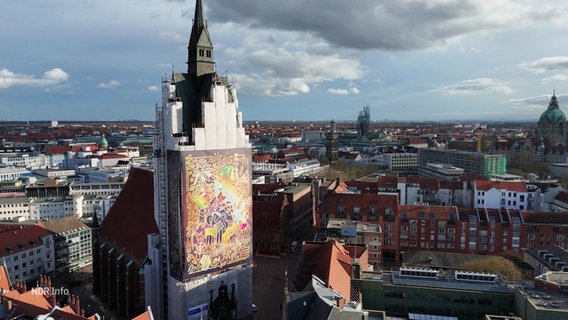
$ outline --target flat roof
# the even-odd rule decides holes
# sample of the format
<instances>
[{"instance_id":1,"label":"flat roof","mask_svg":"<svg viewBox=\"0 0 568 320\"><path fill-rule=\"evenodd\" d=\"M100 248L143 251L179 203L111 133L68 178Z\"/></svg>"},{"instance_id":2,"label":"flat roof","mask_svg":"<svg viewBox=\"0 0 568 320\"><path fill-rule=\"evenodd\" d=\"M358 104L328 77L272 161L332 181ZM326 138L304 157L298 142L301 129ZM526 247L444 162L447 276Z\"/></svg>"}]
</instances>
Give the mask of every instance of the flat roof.
<instances>
[{"instance_id":1,"label":"flat roof","mask_svg":"<svg viewBox=\"0 0 568 320\"><path fill-rule=\"evenodd\" d=\"M449 276L441 278L427 279L429 278L417 277L401 276L396 272L392 272L389 274L384 274L382 278L385 282L397 285L416 287L424 287L444 289L467 291L472 291L489 292L507 294L513 293L513 289L505 285L494 282L457 281L453 277Z\"/></svg>"}]
</instances>

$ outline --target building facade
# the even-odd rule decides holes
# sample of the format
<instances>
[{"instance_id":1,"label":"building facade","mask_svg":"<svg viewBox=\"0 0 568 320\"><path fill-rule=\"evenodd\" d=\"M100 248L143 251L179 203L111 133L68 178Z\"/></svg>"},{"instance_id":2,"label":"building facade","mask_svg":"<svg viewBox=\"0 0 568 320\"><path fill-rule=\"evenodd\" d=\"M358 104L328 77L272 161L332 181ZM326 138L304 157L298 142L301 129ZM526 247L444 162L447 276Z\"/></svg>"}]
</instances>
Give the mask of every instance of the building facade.
<instances>
[{"instance_id":1,"label":"building facade","mask_svg":"<svg viewBox=\"0 0 568 320\"><path fill-rule=\"evenodd\" d=\"M502 174L506 173L506 158L500 154L483 154L479 152L470 152L454 150L442 150L429 148L427 149L419 149L418 158L418 165L422 167L426 167L428 163L449 164L463 169L465 173L475 174L486 177L488 180L492 174Z\"/></svg>"},{"instance_id":2,"label":"building facade","mask_svg":"<svg viewBox=\"0 0 568 320\"><path fill-rule=\"evenodd\" d=\"M34 225L28 226L0 226L0 242L2 246L0 249L0 262L6 266L12 284L17 280L24 281L28 281L36 279L42 274L53 272L55 268L54 237L49 231L42 227Z\"/></svg>"},{"instance_id":3,"label":"building facade","mask_svg":"<svg viewBox=\"0 0 568 320\"><path fill-rule=\"evenodd\" d=\"M158 132L154 141L155 219L159 229L159 233L149 237L149 254L152 264L146 265L146 300L158 319L187 319L188 314L208 315L212 319L246 319L252 317L252 248L251 145L242 124L242 115L238 108L237 92L227 79L216 74L213 47L207 26L202 0L197 0L188 50L188 69L186 73L174 73L170 79L164 79L162 85L162 106L157 108L156 113Z\"/></svg>"},{"instance_id":4,"label":"building facade","mask_svg":"<svg viewBox=\"0 0 568 320\"><path fill-rule=\"evenodd\" d=\"M44 221L39 223L39 225L50 231L54 235L55 259L55 263L56 271L65 272L70 272L79 269L92 263L92 248L91 229L81 221L73 217L69 217L53 221Z\"/></svg>"}]
</instances>

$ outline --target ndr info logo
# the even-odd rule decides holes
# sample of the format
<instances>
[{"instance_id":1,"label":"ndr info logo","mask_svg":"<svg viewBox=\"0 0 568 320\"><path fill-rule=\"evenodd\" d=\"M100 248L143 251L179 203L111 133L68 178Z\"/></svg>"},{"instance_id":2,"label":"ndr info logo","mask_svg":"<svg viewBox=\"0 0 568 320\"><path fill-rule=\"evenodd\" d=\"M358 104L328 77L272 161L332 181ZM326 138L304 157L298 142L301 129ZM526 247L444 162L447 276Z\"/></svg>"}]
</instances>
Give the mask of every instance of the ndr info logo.
<instances>
[{"instance_id":1,"label":"ndr info logo","mask_svg":"<svg viewBox=\"0 0 568 320\"><path fill-rule=\"evenodd\" d=\"M33 295L42 295L51 296L53 295L58 296L56 295L63 296L67 296L71 295L69 289L63 287L57 288L41 287L37 287L31 289Z\"/></svg>"}]
</instances>

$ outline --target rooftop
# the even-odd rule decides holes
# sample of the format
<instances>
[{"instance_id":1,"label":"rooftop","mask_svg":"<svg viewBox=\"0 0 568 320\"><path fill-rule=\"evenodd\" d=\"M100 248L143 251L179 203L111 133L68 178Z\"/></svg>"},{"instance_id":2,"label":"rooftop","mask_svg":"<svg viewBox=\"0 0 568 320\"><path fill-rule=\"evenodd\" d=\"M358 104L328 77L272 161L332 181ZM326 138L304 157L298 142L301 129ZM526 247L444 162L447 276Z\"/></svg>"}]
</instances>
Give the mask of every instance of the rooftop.
<instances>
[{"instance_id":1,"label":"rooftop","mask_svg":"<svg viewBox=\"0 0 568 320\"><path fill-rule=\"evenodd\" d=\"M141 261L147 256L147 235L159 232L154 217L154 198L153 173L147 170L136 168L132 168L128 179L116 201L107 214L101 226L101 236L106 239L123 248Z\"/></svg>"},{"instance_id":2,"label":"rooftop","mask_svg":"<svg viewBox=\"0 0 568 320\"><path fill-rule=\"evenodd\" d=\"M31 226L24 226L5 228L4 231L0 232L0 257L11 255L15 253L39 246L43 244L42 237L50 234L49 231L40 226L33 225Z\"/></svg>"},{"instance_id":3,"label":"rooftop","mask_svg":"<svg viewBox=\"0 0 568 320\"><path fill-rule=\"evenodd\" d=\"M454 277L440 273L440 276L433 278L401 276L397 270L396 272L384 273L382 277L382 281L396 285L416 287L434 288L465 291L473 291L488 292L508 294L512 293L513 289L503 284L495 282L457 281Z\"/></svg>"},{"instance_id":4,"label":"rooftop","mask_svg":"<svg viewBox=\"0 0 568 320\"><path fill-rule=\"evenodd\" d=\"M90 230L90 228L78 219L74 217L66 217L61 219L48 221L42 221L37 224L41 226L50 231L54 233L63 234L70 233L82 230Z\"/></svg>"}]
</instances>

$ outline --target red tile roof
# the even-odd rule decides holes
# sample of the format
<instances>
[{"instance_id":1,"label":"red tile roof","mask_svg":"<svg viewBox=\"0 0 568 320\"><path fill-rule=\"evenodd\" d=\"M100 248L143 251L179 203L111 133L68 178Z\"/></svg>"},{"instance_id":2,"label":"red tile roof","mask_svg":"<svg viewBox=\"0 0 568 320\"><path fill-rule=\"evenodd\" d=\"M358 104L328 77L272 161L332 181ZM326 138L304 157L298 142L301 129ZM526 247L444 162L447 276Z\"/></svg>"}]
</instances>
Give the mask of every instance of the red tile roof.
<instances>
[{"instance_id":1,"label":"red tile roof","mask_svg":"<svg viewBox=\"0 0 568 320\"><path fill-rule=\"evenodd\" d=\"M346 299L350 299L350 287L352 262L348 251L337 241L333 240L323 243L312 242L304 243L302 251L303 262L314 263L313 274L325 282L331 288L343 295Z\"/></svg>"},{"instance_id":2,"label":"red tile roof","mask_svg":"<svg viewBox=\"0 0 568 320\"><path fill-rule=\"evenodd\" d=\"M503 190L519 192L527 192L526 184L524 182L518 181L476 181L476 190L488 191L493 188L499 190Z\"/></svg>"},{"instance_id":3,"label":"red tile roof","mask_svg":"<svg viewBox=\"0 0 568 320\"><path fill-rule=\"evenodd\" d=\"M102 155L101 154L100 159L128 159L128 156L122 154L118 154L106 153Z\"/></svg>"},{"instance_id":4,"label":"red tile roof","mask_svg":"<svg viewBox=\"0 0 568 320\"><path fill-rule=\"evenodd\" d=\"M153 172L138 168L132 168L128 179L119 195L103 221L100 232L101 236L123 248L141 261L147 256L147 235L159 232L154 217L154 201Z\"/></svg>"},{"instance_id":5,"label":"red tile roof","mask_svg":"<svg viewBox=\"0 0 568 320\"><path fill-rule=\"evenodd\" d=\"M348 192L349 190L349 188L347 184L343 181L339 181L336 185L333 191L333 192L337 193L341 193Z\"/></svg>"},{"instance_id":6,"label":"red tile roof","mask_svg":"<svg viewBox=\"0 0 568 320\"><path fill-rule=\"evenodd\" d=\"M154 320L154 318L150 307L148 305L147 310L147 311L139 315L132 319L133 320Z\"/></svg>"},{"instance_id":7,"label":"red tile roof","mask_svg":"<svg viewBox=\"0 0 568 320\"><path fill-rule=\"evenodd\" d=\"M43 241L40 237L51 234L48 230L36 225L32 225L30 226L22 226L18 228L10 228L0 233L0 257L5 256L42 245Z\"/></svg>"},{"instance_id":8,"label":"red tile roof","mask_svg":"<svg viewBox=\"0 0 568 320\"><path fill-rule=\"evenodd\" d=\"M70 147L58 146L55 146L51 147L47 147L46 149L46 153L52 155L61 154L65 154L66 152L71 150L71 148Z\"/></svg>"},{"instance_id":9,"label":"red tile roof","mask_svg":"<svg viewBox=\"0 0 568 320\"><path fill-rule=\"evenodd\" d=\"M95 319L95 315L87 318L77 314L68 306L61 308L56 306L52 306L47 297L42 294L38 294L31 290L21 293L16 290L13 290L3 295L4 299L12 301L12 310L4 310L9 314L12 319L19 316L36 317L41 315L45 315L49 313L57 319L74 320L80 320Z\"/></svg>"},{"instance_id":10,"label":"red tile roof","mask_svg":"<svg viewBox=\"0 0 568 320\"><path fill-rule=\"evenodd\" d=\"M11 289L11 285L10 281L9 276L5 267L3 267L5 266L0 264L0 292L4 291L8 291Z\"/></svg>"}]
</instances>

